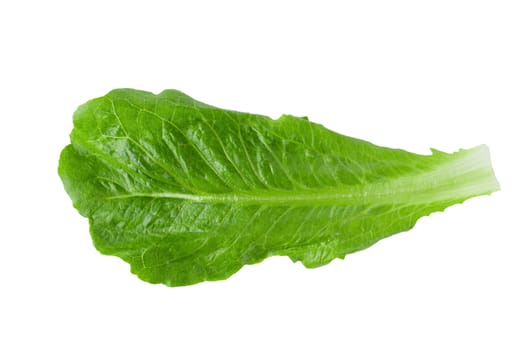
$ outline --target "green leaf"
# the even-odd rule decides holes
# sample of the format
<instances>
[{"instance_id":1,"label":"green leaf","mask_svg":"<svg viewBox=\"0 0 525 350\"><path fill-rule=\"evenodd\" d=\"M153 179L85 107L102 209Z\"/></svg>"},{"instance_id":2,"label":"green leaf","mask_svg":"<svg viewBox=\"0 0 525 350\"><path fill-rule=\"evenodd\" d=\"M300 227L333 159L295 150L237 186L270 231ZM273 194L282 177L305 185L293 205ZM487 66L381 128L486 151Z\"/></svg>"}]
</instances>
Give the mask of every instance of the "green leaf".
<instances>
[{"instance_id":1,"label":"green leaf","mask_svg":"<svg viewBox=\"0 0 525 350\"><path fill-rule=\"evenodd\" d=\"M95 246L101 253L118 256L131 265L131 271L145 281L173 286L227 278L246 264L254 264L270 256L288 256L294 261L300 261L307 267L321 266L336 258L368 247L381 239L413 227L419 218L474 196L492 193L500 188L491 168L487 147L483 146L450 154L432 150L432 155L419 155L396 149L380 147L364 141L340 135L306 119L285 115L277 120L262 116L219 109L199 102L178 91L168 90L158 94L121 88L80 106L75 114L71 142L62 152L58 171L77 211L90 220L90 230Z\"/></svg>"}]
</instances>

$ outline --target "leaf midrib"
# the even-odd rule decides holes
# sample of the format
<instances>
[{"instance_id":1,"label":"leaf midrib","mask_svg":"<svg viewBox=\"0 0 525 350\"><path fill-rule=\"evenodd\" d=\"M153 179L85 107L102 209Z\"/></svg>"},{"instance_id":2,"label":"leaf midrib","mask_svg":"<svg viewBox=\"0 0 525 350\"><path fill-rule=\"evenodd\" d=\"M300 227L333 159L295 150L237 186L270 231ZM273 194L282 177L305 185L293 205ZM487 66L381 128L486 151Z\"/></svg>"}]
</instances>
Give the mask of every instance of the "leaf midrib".
<instances>
[{"instance_id":1,"label":"leaf midrib","mask_svg":"<svg viewBox=\"0 0 525 350\"><path fill-rule=\"evenodd\" d=\"M414 204L445 200L463 196L468 197L492 192L495 185L490 172L478 171L481 165L476 161L469 165L464 164L462 157L451 162L442 163L431 171L396 178L385 181L336 187L330 187L323 189L305 189L290 191L283 190L215 193L200 193L154 192L150 193L142 192L136 192L106 197L107 200L129 199L138 197L183 200L200 203L250 205L284 206L355 205L362 205L372 203L376 205L402 203L409 203ZM465 182L471 181L475 177L480 179L474 186L464 186ZM450 171L451 167L457 171ZM459 163L462 168L457 168Z\"/></svg>"},{"instance_id":2,"label":"leaf midrib","mask_svg":"<svg viewBox=\"0 0 525 350\"><path fill-rule=\"evenodd\" d=\"M332 189L328 191L319 191L299 192L295 191L294 193L284 191L280 192L275 191L269 192L254 192L222 193L193 194L169 192L160 192L146 193L138 192L108 197L105 198L110 200L143 197L150 198L176 199L208 203L225 203L283 205L297 203L303 204L324 202L329 201L342 201L346 202L353 201L363 195L353 191L337 192Z\"/></svg>"},{"instance_id":3,"label":"leaf midrib","mask_svg":"<svg viewBox=\"0 0 525 350\"><path fill-rule=\"evenodd\" d=\"M330 188L322 190L280 191L276 191L213 193L196 194L169 192L154 192L150 193L136 192L106 197L107 200L113 200L139 198L153 198L189 201L197 203L249 205L284 206L293 206L297 205L306 206L331 205L360 205L368 203L383 204L407 201L407 196L415 198L415 194L428 191L417 186L405 187L406 191L401 191L397 184L390 182L382 182L373 184L347 186L343 188Z\"/></svg>"}]
</instances>

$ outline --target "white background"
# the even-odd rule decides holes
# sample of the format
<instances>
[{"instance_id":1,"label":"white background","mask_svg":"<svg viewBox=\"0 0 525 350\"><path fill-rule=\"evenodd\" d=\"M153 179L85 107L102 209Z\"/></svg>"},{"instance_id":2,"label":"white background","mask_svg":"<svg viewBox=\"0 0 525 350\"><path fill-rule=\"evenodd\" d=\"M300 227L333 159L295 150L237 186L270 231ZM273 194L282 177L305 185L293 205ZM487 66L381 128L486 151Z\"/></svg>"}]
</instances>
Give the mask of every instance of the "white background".
<instances>
[{"instance_id":1,"label":"white background","mask_svg":"<svg viewBox=\"0 0 525 350\"><path fill-rule=\"evenodd\" d=\"M0 140L1 144L0 219L0 349L313 349L525 349L525 327L524 128L520 123L525 115L525 13L523 1L323 1L315 2L149 1L3 1L0 6ZM158 92L173 87L214 106L278 117L282 113L306 116L332 129L382 145L427 153L430 146L447 152L487 143L491 149L494 167L503 190L490 196L476 198L420 220L412 231L391 237L370 248L312 271L281 256L244 269L227 280L174 289L145 283L130 274L128 265L117 258L100 255L92 246L86 221L72 207L56 172L60 150L68 143L72 113L79 104L121 86Z\"/></svg>"}]
</instances>

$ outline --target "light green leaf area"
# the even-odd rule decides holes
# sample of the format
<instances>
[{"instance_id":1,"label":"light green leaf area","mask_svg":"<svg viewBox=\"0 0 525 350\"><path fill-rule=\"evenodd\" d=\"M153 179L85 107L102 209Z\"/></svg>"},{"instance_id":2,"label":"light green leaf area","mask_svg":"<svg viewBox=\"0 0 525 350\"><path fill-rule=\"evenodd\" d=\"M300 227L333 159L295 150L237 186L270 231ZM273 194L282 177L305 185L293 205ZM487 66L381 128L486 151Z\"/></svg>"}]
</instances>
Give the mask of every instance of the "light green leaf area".
<instances>
[{"instance_id":1,"label":"light green leaf area","mask_svg":"<svg viewBox=\"0 0 525 350\"><path fill-rule=\"evenodd\" d=\"M84 104L75 113L71 142L60 156L59 173L74 205L82 215L89 218L91 236L100 253L118 256L130 264L132 272L145 281L175 286L228 278L244 265L257 263L270 256L288 256L294 261L300 261L307 267L316 267L370 246L383 238L412 228L419 218L475 196L488 194L499 189L491 167L487 148L482 146L449 154L433 150L431 155L419 155L396 149L380 147L367 142L338 134L308 120L285 115L276 120L263 116L220 109L197 101L178 91L168 90L159 94L121 88Z\"/></svg>"}]
</instances>

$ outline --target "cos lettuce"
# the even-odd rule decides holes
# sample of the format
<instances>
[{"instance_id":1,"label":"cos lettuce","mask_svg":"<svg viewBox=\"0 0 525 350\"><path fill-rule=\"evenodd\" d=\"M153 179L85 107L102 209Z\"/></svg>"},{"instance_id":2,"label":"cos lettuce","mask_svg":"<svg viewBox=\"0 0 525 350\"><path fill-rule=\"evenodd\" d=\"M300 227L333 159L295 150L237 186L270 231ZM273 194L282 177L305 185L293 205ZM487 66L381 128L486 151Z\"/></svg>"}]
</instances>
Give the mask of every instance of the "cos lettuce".
<instances>
[{"instance_id":1,"label":"cos lettuce","mask_svg":"<svg viewBox=\"0 0 525 350\"><path fill-rule=\"evenodd\" d=\"M307 267L316 267L370 246L381 239L413 227L419 218L472 197L492 193L500 188L492 170L487 147L482 146L449 154L434 150L430 156L377 146L367 142L338 134L305 119L284 115L276 121L263 116L220 109L197 101L178 91L168 90L158 95L129 89L120 89L85 103L75 112L71 143L61 152L59 172L66 190L81 215L89 218L91 234L96 247L101 253L117 256L131 264L131 271L145 281L175 286L227 278L246 264L254 264L270 256L288 256L294 261L300 261Z\"/></svg>"}]
</instances>

